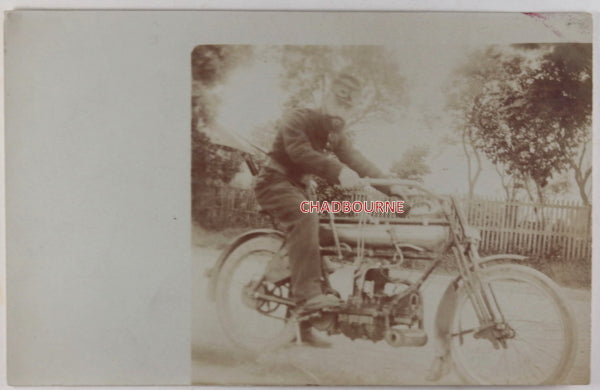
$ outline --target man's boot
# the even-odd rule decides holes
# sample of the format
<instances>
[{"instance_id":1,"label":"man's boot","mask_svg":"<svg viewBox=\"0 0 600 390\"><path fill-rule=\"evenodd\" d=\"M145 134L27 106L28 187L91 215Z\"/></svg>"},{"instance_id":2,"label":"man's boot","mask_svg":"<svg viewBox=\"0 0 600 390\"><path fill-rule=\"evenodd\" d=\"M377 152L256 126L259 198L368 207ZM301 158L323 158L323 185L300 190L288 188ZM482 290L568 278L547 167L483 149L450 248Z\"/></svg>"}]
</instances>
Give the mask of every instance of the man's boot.
<instances>
[{"instance_id":1,"label":"man's boot","mask_svg":"<svg viewBox=\"0 0 600 390\"><path fill-rule=\"evenodd\" d=\"M300 344L317 348L330 348L332 345L332 343L317 335L315 331L312 328L309 322L304 322L300 324L300 335L302 343ZM298 340L294 339L294 344Z\"/></svg>"},{"instance_id":2,"label":"man's boot","mask_svg":"<svg viewBox=\"0 0 600 390\"><path fill-rule=\"evenodd\" d=\"M300 312L304 314L315 312L319 310L328 309L334 309L339 307L343 304L342 300L338 297L332 294L327 294L323 293L310 298L303 303L300 308Z\"/></svg>"}]
</instances>

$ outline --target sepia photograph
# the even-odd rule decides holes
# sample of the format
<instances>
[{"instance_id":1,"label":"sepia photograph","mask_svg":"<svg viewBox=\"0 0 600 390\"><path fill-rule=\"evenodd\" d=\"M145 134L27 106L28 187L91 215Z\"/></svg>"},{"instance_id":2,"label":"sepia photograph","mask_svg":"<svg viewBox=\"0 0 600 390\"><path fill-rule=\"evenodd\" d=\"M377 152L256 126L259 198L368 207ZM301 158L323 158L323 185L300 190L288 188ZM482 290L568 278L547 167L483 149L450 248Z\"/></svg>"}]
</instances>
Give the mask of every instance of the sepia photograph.
<instances>
[{"instance_id":1,"label":"sepia photograph","mask_svg":"<svg viewBox=\"0 0 600 390\"><path fill-rule=\"evenodd\" d=\"M502 40L430 39L395 39L393 29L388 39L361 44L213 44L202 41L190 48L191 132L192 310L191 383L198 385L582 385L590 382L592 215L592 17L587 14L558 14L513 14L508 20L548 29L556 41L529 41L527 34ZM480 15L445 14L466 30ZM574 43L561 34L565 29L582 38Z\"/></svg>"}]
</instances>

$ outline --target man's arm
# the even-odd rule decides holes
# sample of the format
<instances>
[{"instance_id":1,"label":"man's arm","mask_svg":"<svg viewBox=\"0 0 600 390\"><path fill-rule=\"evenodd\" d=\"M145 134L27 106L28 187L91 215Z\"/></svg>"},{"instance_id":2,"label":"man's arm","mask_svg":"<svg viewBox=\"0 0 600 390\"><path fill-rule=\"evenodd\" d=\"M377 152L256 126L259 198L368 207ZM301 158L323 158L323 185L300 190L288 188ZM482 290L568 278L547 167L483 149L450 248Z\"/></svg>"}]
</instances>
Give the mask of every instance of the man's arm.
<instances>
[{"instance_id":1,"label":"man's arm","mask_svg":"<svg viewBox=\"0 0 600 390\"><path fill-rule=\"evenodd\" d=\"M342 135L337 145L333 150L340 161L345 164L360 175L361 177L380 178L385 177L382 172L359 151L353 147L351 142L346 135Z\"/></svg>"},{"instance_id":2,"label":"man's arm","mask_svg":"<svg viewBox=\"0 0 600 390\"><path fill-rule=\"evenodd\" d=\"M293 111L284 116L281 129L285 150L292 161L308 173L314 174L324 178L332 184L339 184L339 174L343 165L325 153L315 150L312 146L304 130L304 118L301 112L297 111Z\"/></svg>"},{"instance_id":3,"label":"man's arm","mask_svg":"<svg viewBox=\"0 0 600 390\"><path fill-rule=\"evenodd\" d=\"M377 178L384 178L388 177L378 168L365 157L361 152L354 148L350 140L346 135L342 135L337 145L333 150L339 160L356 172L362 177ZM389 196L396 195L391 191L390 186L374 186L377 190L386 194Z\"/></svg>"}]
</instances>

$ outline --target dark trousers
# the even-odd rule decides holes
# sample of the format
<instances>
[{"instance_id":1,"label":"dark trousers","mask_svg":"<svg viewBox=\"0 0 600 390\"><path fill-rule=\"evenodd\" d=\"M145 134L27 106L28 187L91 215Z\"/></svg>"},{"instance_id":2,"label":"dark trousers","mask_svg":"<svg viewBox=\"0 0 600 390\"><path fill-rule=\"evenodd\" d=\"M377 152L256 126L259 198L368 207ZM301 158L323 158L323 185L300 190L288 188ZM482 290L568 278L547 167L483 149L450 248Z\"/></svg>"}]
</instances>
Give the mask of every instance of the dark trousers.
<instances>
[{"instance_id":1,"label":"dark trousers","mask_svg":"<svg viewBox=\"0 0 600 390\"><path fill-rule=\"evenodd\" d=\"M322 293L322 270L319 249L319 218L317 213L301 213L300 208L300 203L310 199L301 184L292 181L284 175L278 172L266 169L259 175L255 187L255 192L257 200L262 209L272 215L284 227L286 234L286 242L291 271L291 292L294 299L298 302L311 298Z\"/></svg>"}]
</instances>

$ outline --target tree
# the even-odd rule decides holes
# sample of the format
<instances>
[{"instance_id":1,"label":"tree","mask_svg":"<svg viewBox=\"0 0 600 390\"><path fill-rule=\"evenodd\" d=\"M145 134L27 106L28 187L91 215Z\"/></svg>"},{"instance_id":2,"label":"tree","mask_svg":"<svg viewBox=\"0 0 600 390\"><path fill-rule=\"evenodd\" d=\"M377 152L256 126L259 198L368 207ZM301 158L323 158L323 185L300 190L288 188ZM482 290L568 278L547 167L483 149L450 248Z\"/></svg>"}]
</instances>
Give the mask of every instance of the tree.
<instances>
[{"instance_id":1,"label":"tree","mask_svg":"<svg viewBox=\"0 0 600 390\"><path fill-rule=\"evenodd\" d=\"M209 88L213 87L218 83L223 82L233 69L243 63L251 59L253 51L251 46L241 45L201 45L194 48L191 55L192 69L192 80L201 82L203 86Z\"/></svg>"},{"instance_id":2,"label":"tree","mask_svg":"<svg viewBox=\"0 0 600 390\"><path fill-rule=\"evenodd\" d=\"M215 121L218 111L219 99L211 90L217 85L224 82L231 72L236 67L250 60L252 56L252 50L250 46L219 45L202 45L194 48L192 52L192 121L191 125L192 137L192 183L194 189L209 182L228 182L239 169L242 160L240 152L213 144L207 134L212 129L218 129L218 125Z\"/></svg>"},{"instance_id":3,"label":"tree","mask_svg":"<svg viewBox=\"0 0 600 390\"><path fill-rule=\"evenodd\" d=\"M488 92L488 84L494 82L500 83L508 78L499 62L503 54L496 48L491 46L483 50L474 51L467 59L463 65L456 69L450 81L446 87L446 108L451 115L454 125L454 136L446 137L446 142L453 144L460 144L466 159L467 169L468 197L473 198L476 185L482 171L482 160L481 151L476 147L475 132L479 124L475 109L482 99Z\"/></svg>"},{"instance_id":4,"label":"tree","mask_svg":"<svg viewBox=\"0 0 600 390\"><path fill-rule=\"evenodd\" d=\"M290 106L313 104L317 104L328 86L328 82L335 73L343 69L349 71L363 81L362 99L356 111L356 115L348 121L347 126L349 127L372 116L387 119L396 111L400 110L407 102L405 82L393 53L381 46L364 45L344 46L294 46L282 47L281 60L285 71L282 77L282 86L290 93L286 105Z\"/></svg>"},{"instance_id":5,"label":"tree","mask_svg":"<svg viewBox=\"0 0 600 390\"><path fill-rule=\"evenodd\" d=\"M391 172L397 176L398 178L422 181L424 176L431 172L429 165L426 164L426 159L429 154L429 147L425 146L418 146L403 153L400 159L392 163Z\"/></svg>"},{"instance_id":6,"label":"tree","mask_svg":"<svg viewBox=\"0 0 600 390\"><path fill-rule=\"evenodd\" d=\"M192 160L194 164L192 168L192 182L199 184L204 184L227 183L234 177L243 161L242 155L239 151L211 143L209 137L203 132L197 131L192 133Z\"/></svg>"},{"instance_id":7,"label":"tree","mask_svg":"<svg viewBox=\"0 0 600 390\"><path fill-rule=\"evenodd\" d=\"M520 175L516 172L510 172L501 164L495 164L494 167L496 171L499 176L503 189L505 193L505 199L510 202L510 201L514 201L517 197L519 190L525 190L528 194L531 201L533 202L535 201L527 183L527 179Z\"/></svg>"},{"instance_id":8,"label":"tree","mask_svg":"<svg viewBox=\"0 0 600 390\"><path fill-rule=\"evenodd\" d=\"M592 170L591 159L591 148L588 146L590 142L591 136L581 144L581 146L577 154L569 159L569 164L574 174L574 177L579 190L579 194L584 204L591 205L590 199L591 187L591 174Z\"/></svg>"},{"instance_id":9,"label":"tree","mask_svg":"<svg viewBox=\"0 0 600 390\"><path fill-rule=\"evenodd\" d=\"M567 169L581 144L586 140L591 121L591 76L587 58L591 59L591 51L584 46L553 45L536 49L543 53L529 65L523 57L502 58L500 64L508 77L501 82L487 82L489 93L477 100L473 108L478 125L475 129L476 145L495 164L502 163L509 172L517 172L534 183L538 201L545 203L544 189L554 175ZM529 47L515 47L531 51Z\"/></svg>"},{"instance_id":10,"label":"tree","mask_svg":"<svg viewBox=\"0 0 600 390\"><path fill-rule=\"evenodd\" d=\"M515 45L503 48L493 47L475 53L469 57L469 63L460 69L454 83L455 91L450 100L450 108L458 112L462 122L463 145L470 145L474 151L480 151L496 165L504 185L513 184L526 190L533 199L533 194L529 188L532 183L537 201L544 203L546 187L554 175L570 168L574 170L577 179L584 185L589 177L582 160L576 160L577 152L585 153L591 121L591 45L581 44L556 44L548 45Z\"/></svg>"},{"instance_id":11,"label":"tree","mask_svg":"<svg viewBox=\"0 0 600 390\"><path fill-rule=\"evenodd\" d=\"M212 143L207 134L218 128L216 120L219 104L219 100L212 90L216 85L225 81L227 77L235 67L251 59L251 48L247 46L202 45L195 47L192 53L192 83L191 156L192 207L194 219L202 221L199 212L207 201L203 195L203 191L207 189L207 185L218 183L228 183L240 169L243 159L241 152Z\"/></svg>"},{"instance_id":12,"label":"tree","mask_svg":"<svg viewBox=\"0 0 600 390\"><path fill-rule=\"evenodd\" d=\"M563 86L567 95L572 97L578 104L568 105L567 110L573 110L570 114L578 118L581 122L572 124L581 128L577 133L579 144L575 153L569 156L568 164L572 171L582 200L586 205L590 205L591 179L591 137L592 89L592 46L588 44L570 44L568 45L557 45L552 52L547 54L547 60L554 65L555 70L558 74L562 74L562 79L566 81Z\"/></svg>"}]
</instances>

